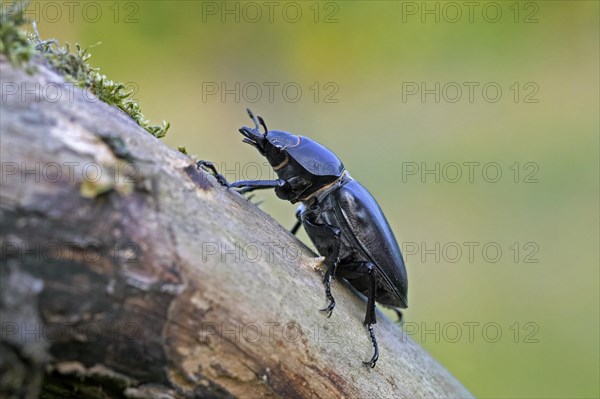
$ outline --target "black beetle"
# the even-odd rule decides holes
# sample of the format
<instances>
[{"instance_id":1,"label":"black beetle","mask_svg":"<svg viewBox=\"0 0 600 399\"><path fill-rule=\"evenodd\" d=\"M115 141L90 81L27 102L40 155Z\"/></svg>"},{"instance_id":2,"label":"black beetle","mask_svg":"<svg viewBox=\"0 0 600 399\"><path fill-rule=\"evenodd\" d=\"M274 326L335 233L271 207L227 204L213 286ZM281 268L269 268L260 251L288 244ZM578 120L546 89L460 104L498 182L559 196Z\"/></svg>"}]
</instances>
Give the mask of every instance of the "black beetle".
<instances>
[{"instance_id":1,"label":"black beetle","mask_svg":"<svg viewBox=\"0 0 600 399\"><path fill-rule=\"evenodd\" d=\"M245 136L243 141L256 147L267 159L279 178L275 180L238 181L230 184L217 171L212 163L205 161L198 162L198 167L208 168L221 184L229 188L235 188L242 193L258 189L274 188L278 197L293 203L302 202L296 213L298 221L291 231L294 235L302 224L320 254L325 257L326 271L324 280L326 295L330 305L323 309L330 317L335 306L335 301L331 293L331 280L336 276L343 277L357 290L367 296L368 300L364 323L368 329L374 349L373 357L363 364L374 367L380 354L372 325L376 324L375 301L394 309L401 316L399 308L407 308L407 275L403 258L393 233L382 211L376 201L368 191L348 174L342 163L333 152L311 139L281 131L269 131L262 117L256 118L251 111L247 110L255 125L254 129L243 126L239 131ZM259 122L265 130L264 134L260 132Z\"/></svg>"}]
</instances>

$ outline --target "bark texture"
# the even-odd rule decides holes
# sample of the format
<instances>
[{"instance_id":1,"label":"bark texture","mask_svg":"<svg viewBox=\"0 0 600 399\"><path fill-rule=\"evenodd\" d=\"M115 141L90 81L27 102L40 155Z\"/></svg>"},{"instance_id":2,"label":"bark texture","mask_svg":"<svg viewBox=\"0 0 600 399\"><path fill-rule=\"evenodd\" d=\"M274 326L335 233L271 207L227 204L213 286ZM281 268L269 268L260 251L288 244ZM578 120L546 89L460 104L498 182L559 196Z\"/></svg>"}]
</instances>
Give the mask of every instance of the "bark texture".
<instances>
[{"instance_id":1,"label":"bark texture","mask_svg":"<svg viewBox=\"0 0 600 399\"><path fill-rule=\"evenodd\" d=\"M376 328L382 354L375 370L367 369L360 363L371 356L372 347L362 323L366 303L337 281L333 287L337 305L330 320L317 311L325 302L319 258L269 216L237 193L225 191L210 175L197 171L192 159L164 145L120 111L95 99L90 93L74 89L37 59L38 72L32 75L12 66L0 55L2 94L0 125L2 173L1 192L1 320L0 397L163 398L230 397L363 398L472 397L455 378L381 313Z\"/></svg>"}]
</instances>

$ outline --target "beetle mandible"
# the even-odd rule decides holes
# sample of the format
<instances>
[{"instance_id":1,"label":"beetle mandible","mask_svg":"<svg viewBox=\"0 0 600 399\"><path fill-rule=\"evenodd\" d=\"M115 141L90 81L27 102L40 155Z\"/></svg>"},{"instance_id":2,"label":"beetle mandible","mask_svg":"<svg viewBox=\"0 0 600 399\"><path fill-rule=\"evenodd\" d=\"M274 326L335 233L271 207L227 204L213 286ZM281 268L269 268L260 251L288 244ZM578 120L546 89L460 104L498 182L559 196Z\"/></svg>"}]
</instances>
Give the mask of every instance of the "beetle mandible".
<instances>
[{"instance_id":1,"label":"beetle mandible","mask_svg":"<svg viewBox=\"0 0 600 399\"><path fill-rule=\"evenodd\" d=\"M242 193L260 189L274 188L277 196L292 203L301 203L296 213L297 222L291 231L294 235L302 225L320 254L325 257L326 272L324 278L325 291L329 304L323 309L330 317L335 306L335 301L331 292L331 282L336 275L344 278L358 291L367 296L367 308L364 323L367 327L374 350L372 357L365 365L374 367L379 357L379 350L373 326L376 322L375 302L394 309L401 316L399 309L407 307L407 275L403 257L393 233L382 211L374 198L364 187L351 177L335 154L324 146L310 139L282 131L268 130L261 116L255 117L248 108L248 114L256 126L252 129L245 126L238 130L244 135L243 141L255 147L268 161L279 178L274 180L245 180L229 183L218 172L211 162L199 161L197 166L209 169L221 184ZM260 125L264 129L264 133L260 133Z\"/></svg>"}]
</instances>

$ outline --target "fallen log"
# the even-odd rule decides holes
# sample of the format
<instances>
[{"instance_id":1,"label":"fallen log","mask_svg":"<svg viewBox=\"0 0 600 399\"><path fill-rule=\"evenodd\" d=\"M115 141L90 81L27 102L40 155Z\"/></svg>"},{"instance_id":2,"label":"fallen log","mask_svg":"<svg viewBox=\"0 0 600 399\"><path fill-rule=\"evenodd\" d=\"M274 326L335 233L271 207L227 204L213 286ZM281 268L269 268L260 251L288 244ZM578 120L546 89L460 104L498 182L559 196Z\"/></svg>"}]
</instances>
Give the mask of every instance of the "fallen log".
<instances>
[{"instance_id":1,"label":"fallen log","mask_svg":"<svg viewBox=\"0 0 600 399\"><path fill-rule=\"evenodd\" d=\"M466 398L472 395L447 371L380 312L376 329L382 354L375 370L365 368L360 361L370 358L372 347L362 324L366 303L338 281L334 285L337 307L329 320L317 311L325 302L319 258L263 211L237 193L224 190L210 175L196 169L194 159L168 147L119 110L98 100L89 92L66 83L62 76L49 69L41 57L33 60L38 70L32 76L0 55L2 98L0 124L2 175L0 195L1 292L0 397L160 398L235 397L338 398ZM57 90L52 96L42 94L45 87Z\"/></svg>"}]
</instances>

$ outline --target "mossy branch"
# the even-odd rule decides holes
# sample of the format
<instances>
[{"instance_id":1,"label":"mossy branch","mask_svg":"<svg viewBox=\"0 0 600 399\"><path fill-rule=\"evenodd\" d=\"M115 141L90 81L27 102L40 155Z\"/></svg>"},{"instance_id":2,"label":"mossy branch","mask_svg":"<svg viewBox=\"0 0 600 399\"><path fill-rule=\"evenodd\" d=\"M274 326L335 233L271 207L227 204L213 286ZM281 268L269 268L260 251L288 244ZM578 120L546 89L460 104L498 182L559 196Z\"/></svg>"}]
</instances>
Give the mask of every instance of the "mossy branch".
<instances>
[{"instance_id":1,"label":"mossy branch","mask_svg":"<svg viewBox=\"0 0 600 399\"><path fill-rule=\"evenodd\" d=\"M149 121L145 119L138 101L132 98L133 91L128 91L124 84L110 80L97 69L88 64L91 56L87 49L81 48L79 44L75 44L75 51L71 51L69 43L62 46L55 40L41 41L33 20L33 33L27 34L24 28L29 22L24 15L28 2L16 2L13 7L8 7L0 0L0 53L5 54L13 65L19 65L26 68L30 72L34 71L29 63L33 55L40 54L47 60L53 69L62 75L69 81L83 88L89 89L92 93L105 103L115 106L122 110L147 131L156 137L161 138L165 136L170 126L169 122L165 122L161 125L151 125Z\"/></svg>"}]
</instances>

